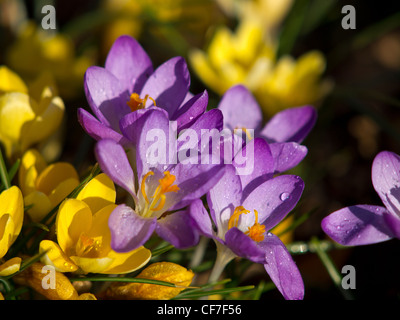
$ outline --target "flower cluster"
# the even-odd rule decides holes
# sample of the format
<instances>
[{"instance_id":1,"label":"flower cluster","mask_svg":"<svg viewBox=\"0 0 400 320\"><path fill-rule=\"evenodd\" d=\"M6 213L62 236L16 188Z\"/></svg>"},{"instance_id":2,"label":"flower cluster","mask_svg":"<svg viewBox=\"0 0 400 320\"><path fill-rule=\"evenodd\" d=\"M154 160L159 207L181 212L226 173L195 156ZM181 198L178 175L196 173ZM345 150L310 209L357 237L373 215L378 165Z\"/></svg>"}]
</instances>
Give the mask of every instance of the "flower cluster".
<instances>
[{"instance_id":1,"label":"flower cluster","mask_svg":"<svg viewBox=\"0 0 400 320\"><path fill-rule=\"evenodd\" d=\"M264 265L284 297L290 299L301 299L304 291L300 274L283 243L269 232L292 210L300 198L304 185L300 177L281 173L296 166L306 156L307 148L300 144L310 131L316 120L316 110L308 106L289 109L275 115L267 124L263 124L261 109L252 95L244 86L234 86L225 93L216 109L207 111L207 91L197 95L189 93L190 79L185 61L179 57L170 59L153 71L151 60L136 40L125 35L116 40L107 57L105 68L95 67L88 69L85 79L86 94L94 116L83 109L79 109L79 119L85 131L98 141L95 148L96 157L101 169L118 185L127 191L134 205L121 204L112 211L108 223L111 233L111 248L118 252L129 252L146 243L154 232L177 248L186 248L196 245L201 235L215 239L219 249L215 272L221 272L221 256L228 256L224 265L236 255ZM199 154L199 140L192 144L181 138L190 130L202 138L212 129L210 140L217 138L217 147L200 148L212 157L205 163L203 153ZM175 134L179 136L176 142L177 153L191 153L190 157L167 162L172 159L171 145L173 141L161 137L171 137L171 123L176 123ZM252 160L251 170L241 174L243 153ZM238 143L238 147L228 159L224 152ZM201 200L204 195L207 199L211 220ZM155 143L150 134L156 129L158 135ZM225 139L220 139L223 130L230 132ZM163 160L159 153L169 153ZM239 128L242 135L237 134Z\"/></svg>"},{"instance_id":2,"label":"flower cluster","mask_svg":"<svg viewBox=\"0 0 400 320\"><path fill-rule=\"evenodd\" d=\"M361 146L372 148L359 154L372 160L372 184L383 205L342 203L335 195L360 185L358 181L337 191L334 184L318 190L323 177L345 179L351 170L348 147L321 165L323 153L338 146L324 138L332 138L327 127L344 124L342 114L320 103L332 89L339 89L339 94L331 97L352 95L340 86L334 88L326 71L330 56L339 61L344 50L339 49L326 57L320 51L309 48L307 41L292 51L297 38L316 27L334 4L315 2L310 10L306 1L243 0L114 1L100 1L97 11L67 22L68 11L58 15L50 30L28 19L32 8L36 17L39 6L30 7L23 1L0 1L0 39L10 36L11 41L0 58L0 299L99 300L153 300L211 298L260 299L272 289L279 299L302 300L307 297L307 280L318 283L316 265L297 258L295 254L316 254L345 297L352 295L340 289L340 275L328 254L328 250L374 244L400 238L400 155L389 151L378 152L376 138L378 131L371 121L351 122L348 130ZM384 117L377 116L378 122L398 138L396 131ZM376 112L360 106L356 98L346 101L374 116ZM369 95L393 104L397 102L370 91ZM90 36L100 31L96 41ZM389 52L385 57L387 63L392 58ZM296 228L306 221L304 230ZM305 141L317 129L317 134Z\"/></svg>"}]
</instances>

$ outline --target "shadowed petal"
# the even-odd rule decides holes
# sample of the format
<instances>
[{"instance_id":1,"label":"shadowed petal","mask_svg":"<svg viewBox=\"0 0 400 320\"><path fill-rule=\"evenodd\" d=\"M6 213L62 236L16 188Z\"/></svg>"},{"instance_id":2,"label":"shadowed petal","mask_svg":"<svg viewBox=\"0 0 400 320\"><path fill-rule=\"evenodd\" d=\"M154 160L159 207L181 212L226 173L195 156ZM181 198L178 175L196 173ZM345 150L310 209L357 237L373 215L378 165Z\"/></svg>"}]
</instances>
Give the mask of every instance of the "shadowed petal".
<instances>
[{"instance_id":1,"label":"shadowed petal","mask_svg":"<svg viewBox=\"0 0 400 320\"><path fill-rule=\"evenodd\" d=\"M399 217L400 217L400 158L397 154L387 151L383 151L378 154L373 161L371 177L373 185L376 191L389 211Z\"/></svg>"},{"instance_id":2,"label":"shadowed petal","mask_svg":"<svg viewBox=\"0 0 400 320\"><path fill-rule=\"evenodd\" d=\"M263 266L276 286L286 300L302 300L304 297L304 285L301 274L287 249L278 237L270 233L269 232L260 245L264 248L266 262Z\"/></svg>"},{"instance_id":3,"label":"shadowed petal","mask_svg":"<svg viewBox=\"0 0 400 320\"><path fill-rule=\"evenodd\" d=\"M240 179L236 172L235 168L231 165L226 165L225 172L221 179L211 188L207 195L207 202L210 208L210 213L217 227L218 234L221 238L228 228L228 222L236 207L241 204L242 190Z\"/></svg>"},{"instance_id":4,"label":"shadowed petal","mask_svg":"<svg viewBox=\"0 0 400 320\"><path fill-rule=\"evenodd\" d=\"M244 194L249 194L252 190L263 182L272 178L274 171L274 160L268 143L263 138L255 138L247 143L235 156L233 163L240 177Z\"/></svg>"},{"instance_id":5,"label":"shadowed petal","mask_svg":"<svg viewBox=\"0 0 400 320\"><path fill-rule=\"evenodd\" d=\"M78 112L78 120L83 128L92 138L96 140L107 139L111 139L117 142L122 142L125 140L121 134L104 124L99 121L87 111L79 107Z\"/></svg>"},{"instance_id":6,"label":"shadowed petal","mask_svg":"<svg viewBox=\"0 0 400 320\"><path fill-rule=\"evenodd\" d=\"M134 180L134 174L131 166L129 162L125 151L122 146L114 141L109 139L105 139L98 142L95 147L95 154L101 169L105 173L117 184L123 188L127 191L136 199Z\"/></svg>"},{"instance_id":7,"label":"shadowed petal","mask_svg":"<svg viewBox=\"0 0 400 320\"><path fill-rule=\"evenodd\" d=\"M199 240L199 235L197 231L194 227L194 223L187 209L186 211L181 211L170 214L163 218L159 219L157 224L156 231L159 236L173 245L177 248L182 249L191 247L197 244Z\"/></svg>"},{"instance_id":8,"label":"shadowed petal","mask_svg":"<svg viewBox=\"0 0 400 320\"><path fill-rule=\"evenodd\" d=\"M144 218L140 216L129 207L123 204L113 210L108 221L111 234L111 248L117 252L127 252L135 249L141 246L149 239L156 227L157 220L154 218Z\"/></svg>"},{"instance_id":9,"label":"shadowed petal","mask_svg":"<svg viewBox=\"0 0 400 320\"><path fill-rule=\"evenodd\" d=\"M208 213L204 206L203 202L199 199L193 201L190 205L189 209L189 213L190 215L193 219L196 227L202 235L204 235L207 237L212 238L213 236L213 227L212 222Z\"/></svg>"},{"instance_id":10,"label":"shadowed petal","mask_svg":"<svg viewBox=\"0 0 400 320\"><path fill-rule=\"evenodd\" d=\"M166 110L171 117L181 104L185 98L189 89L190 83L190 77L186 62L182 57L175 57L167 61L157 68L144 85L140 95L142 98L147 94L156 101L157 106Z\"/></svg>"},{"instance_id":11,"label":"shadowed petal","mask_svg":"<svg viewBox=\"0 0 400 320\"><path fill-rule=\"evenodd\" d=\"M225 236L225 240L226 244L235 254L239 256L247 259L256 263L265 263L265 253L262 247L258 246L258 244L248 236L237 228L233 227L226 232Z\"/></svg>"},{"instance_id":12,"label":"shadowed petal","mask_svg":"<svg viewBox=\"0 0 400 320\"><path fill-rule=\"evenodd\" d=\"M178 209L190 204L194 200L199 198L206 194L221 178L225 171L225 165L222 164L218 165L194 164L192 165L179 163L170 169L171 174L176 175L176 182L180 189L177 194L176 201L180 200L170 209Z\"/></svg>"},{"instance_id":13,"label":"shadowed petal","mask_svg":"<svg viewBox=\"0 0 400 320\"><path fill-rule=\"evenodd\" d=\"M105 64L105 68L113 74L120 81L122 88L128 92L129 94L134 92L139 93L144 83L153 71L152 63L148 55L138 42L132 37L124 35L116 39L109 52Z\"/></svg>"},{"instance_id":14,"label":"shadowed petal","mask_svg":"<svg viewBox=\"0 0 400 320\"><path fill-rule=\"evenodd\" d=\"M177 121L177 127L179 131L188 127L196 121L198 117L200 117L206 110L208 103L208 94L206 90L202 93L198 94L190 99L179 108L174 114L171 119Z\"/></svg>"},{"instance_id":15,"label":"shadowed petal","mask_svg":"<svg viewBox=\"0 0 400 320\"><path fill-rule=\"evenodd\" d=\"M372 244L392 239L393 235L391 231L387 226L384 220L383 216L387 211L384 207L368 205L358 205L344 208L334 212L329 215L322 220L321 225L322 228L327 235L340 244L350 246Z\"/></svg>"},{"instance_id":16,"label":"shadowed petal","mask_svg":"<svg viewBox=\"0 0 400 320\"><path fill-rule=\"evenodd\" d=\"M270 142L294 142L301 143L309 133L315 124L317 118L317 114L314 108L310 106L304 106L302 107L290 108L278 113L272 117L261 131L260 135L265 138Z\"/></svg>"}]
</instances>

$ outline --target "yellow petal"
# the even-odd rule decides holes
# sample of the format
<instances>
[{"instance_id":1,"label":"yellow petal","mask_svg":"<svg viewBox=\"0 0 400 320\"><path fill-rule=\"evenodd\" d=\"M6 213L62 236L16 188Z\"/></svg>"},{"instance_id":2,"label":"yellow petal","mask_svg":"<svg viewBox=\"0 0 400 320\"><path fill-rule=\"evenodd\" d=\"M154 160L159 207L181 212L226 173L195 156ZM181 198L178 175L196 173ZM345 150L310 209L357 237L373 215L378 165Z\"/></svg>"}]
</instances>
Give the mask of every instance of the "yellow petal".
<instances>
[{"instance_id":1,"label":"yellow petal","mask_svg":"<svg viewBox=\"0 0 400 320\"><path fill-rule=\"evenodd\" d=\"M19 234L22 227L23 220L24 214L24 208L23 197L21 192L19 188L15 186L13 186L8 189L4 190L0 195L0 216L3 214L9 214L14 224L14 228L12 236L11 243L15 241L16 238Z\"/></svg>"},{"instance_id":2,"label":"yellow petal","mask_svg":"<svg viewBox=\"0 0 400 320\"><path fill-rule=\"evenodd\" d=\"M90 293L84 293L80 295L79 296L77 300L97 300L96 296L94 294Z\"/></svg>"},{"instance_id":3,"label":"yellow petal","mask_svg":"<svg viewBox=\"0 0 400 320\"><path fill-rule=\"evenodd\" d=\"M35 115L32 109L31 103L32 104L36 103L29 98L27 94L16 92L7 93L0 97L0 130L1 134L12 140L14 142L18 142L21 136L22 128L35 118Z\"/></svg>"},{"instance_id":4,"label":"yellow petal","mask_svg":"<svg viewBox=\"0 0 400 320\"><path fill-rule=\"evenodd\" d=\"M37 191L33 191L35 192L32 192L24 198L24 202L26 206L30 206L33 205L27 211L27 213L33 222L38 222L42 220L54 207L51 202L47 195L46 196L43 192Z\"/></svg>"},{"instance_id":5,"label":"yellow petal","mask_svg":"<svg viewBox=\"0 0 400 320\"><path fill-rule=\"evenodd\" d=\"M70 178L65 180L58 184L56 188L48 195L49 199L52 204L53 207L57 206L57 205L65 199L79 184L79 180L78 180L74 178Z\"/></svg>"},{"instance_id":6,"label":"yellow petal","mask_svg":"<svg viewBox=\"0 0 400 320\"><path fill-rule=\"evenodd\" d=\"M85 273L103 273L103 271L107 269L110 264L112 263L112 259L108 257L96 258L90 258L74 256L70 256L71 260L74 261L75 264L79 266L81 270Z\"/></svg>"},{"instance_id":7,"label":"yellow petal","mask_svg":"<svg viewBox=\"0 0 400 320\"><path fill-rule=\"evenodd\" d=\"M1 93L10 92L15 92L28 93L28 90L25 84L21 78L14 72L5 66L0 66L0 95Z\"/></svg>"},{"instance_id":8,"label":"yellow petal","mask_svg":"<svg viewBox=\"0 0 400 320\"><path fill-rule=\"evenodd\" d=\"M89 207L82 201L75 199L66 199L60 206L56 220L56 231L58 243L62 250L69 256L74 252L75 246L78 242L79 238L82 233L87 233L91 229L92 219L92 214Z\"/></svg>"},{"instance_id":9,"label":"yellow petal","mask_svg":"<svg viewBox=\"0 0 400 320\"><path fill-rule=\"evenodd\" d=\"M44 71L40 73L40 74L29 86L29 92L32 98L39 102L44 98L49 96L53 97L58 95L58 93L54 78L51 72L45 71ZM52 94L48 95L49 91Z\"/></svg>"},{"instance_id":10,"label":"yellow petal","mask_svg":"<svg viewBox=\"0 0 400 320\"><path fill-rule=\"evenodd\" d=\"M112 250L109 252L108 256L113 259L112 264L102 273L115 274L123 274L127 273L132 272L141 268L147 264L151 257L151 251L142 246L132 251L125 253L118 253Z\"/></svg>"},{"instance_id":11,"label":"yellow petal","mask_svg":"<svg viewBox=\"0 0 400 320\"><path fill-rule=\"evenodd\" d=\"M223 81L221 81L220 75L214 70L209 61L205 53L199 50L194 50L189 53L189 59L193 68L200 79L206 84L218 93L223 94L229 87L232 83L226 83Z\"/></svg>"},{"instance_id":12,"label":"yellow petal","mask_svg":"<svg viewBox=\"0 0 400 320\"><path fill-rule=\"evenodd\" d=\"M99 251L98 250L98 255L103 257L108 256L111 249L111 234L110 230L108 226L108 221L109 217L112 211L118 206L114 204L110 204L96 212L93 216L91 228L87 235L88 237L95 238L101 238L101 247Z\"/></svg>"},{"instance_id":13,"label":"yellow petal","mask_svg":"<svg viewBox=\"0 0 400 320\"><path fill-rule=\"evenodd\" d=\"M53 190L56 189L59 184L68 179L72 178L79 181L79 177L77 172L75 168L70 164L66 162L58 162L49 166L44 170L42 171L37 180L36 185L36 189L48 195L50 195Z\"/></svg>"},{"instance_id":14,"label":"yellow petal","mask_svg":"<svg viewBox=\"0 0 400 320\"><path fill-rule=\"evenodd\" d=\"M21 133L21 140L22 148L24 149L35 143L42 141L47 138L57 130L61 123L64 113L64 104L61 98L55 96L51 101L46 107L44 112L36 115L35 119L28 124L23 129Z\"/></svg>"},{"instance_id":15,"label":"yellow petal","mask_svg":"<svg viewBox=\"0 0 400 320\"><path fill-rule=\"evenodd\" d=\"M132 299L155 300L170 299L174 297L188 286L189 286L194 276L193 272L179 265L168 262L159 262L151 265L141 272L137 277L138 278L158 280L170 282L175 284L178 288L142 283L130 283L114 284L109 287L106 292L106 296L111 299Z\"/></svg>"},{"instance_id":16,"label":"yellow petal","mask_svg":"<svg viewBox=\"0 0 400 320\"><path fill-rule=\"evenodd\" d=\"M44 296L48 299L53 300L74 300L78 298L77 292L69 280L64 274L54 270L54 277L51 277L51 271L50 273L43 267L46 267L42 263L36 262L26 269L12 278L17 283L24 286L28 286ZM43 286L43 282L46 282L47 278L51 278L49 281L54 281L55 288L47 287Z\"/></svg>"},{"instance_id":17,"label":"yellow petal","mask_svg":"<svg viewBox=\"0 0 400 320\"><path fill-rule=\"evenodd\" d=\"M19 271L22 259L18 257L15 257L11 259L0 265L0 276L8 276L13 274Z\"/></svg>"},{"instance_id":18,"label":"yellow petal","mask_svg":"<svg viewBox=\"0 0 400 320\"><path fill-rule=\"evenodd\" d=\"M12 237L14 230L14 223L10 215L8 214L4 214L0 216L0 258L4 257L12 243Z\"/></svg>"},{"instance_id":19,"label":"yellow petal","mask_svg":"<svg viewBox=\"0 0 400 320\"><path fill-rule=\"evenodd\" d=\"M116 199L116 193L115 189L114 184L110 178L105 174L103 173L98 175L89 182L79 193L76 199L86 202L91 209L92 213L96 213L98 211L102 208L110 204L114 204Z\"/></svg>"},{"instance_id":20,"label":"yellow petal","mask_svg":"<svg viewBox=\"0 0 400 320\"><path fill-rule=\"evenodd\" d=\"M73 261L68 258L67 256L55 242L48 240L44 240L40 242L39 253L44 253L40 261L46 265L50 265L54 266L55 270L61 272L75 272L78 268Z\"/></svg>"},{"instance_id":21,"label":"yellow petal","mask_svg":"<svg viewBox=\"0 0 400 320\"><path fill-rule=\"evenodd\" d=\"M19 167L18 177L19 185L22 191L25 196L27 195L36 189L36 180L41 172L46 168L47 164L45 160L41 154L35 149L28 149L24 154L21 160L20 169Z\"/></svg>"}]
</instances>

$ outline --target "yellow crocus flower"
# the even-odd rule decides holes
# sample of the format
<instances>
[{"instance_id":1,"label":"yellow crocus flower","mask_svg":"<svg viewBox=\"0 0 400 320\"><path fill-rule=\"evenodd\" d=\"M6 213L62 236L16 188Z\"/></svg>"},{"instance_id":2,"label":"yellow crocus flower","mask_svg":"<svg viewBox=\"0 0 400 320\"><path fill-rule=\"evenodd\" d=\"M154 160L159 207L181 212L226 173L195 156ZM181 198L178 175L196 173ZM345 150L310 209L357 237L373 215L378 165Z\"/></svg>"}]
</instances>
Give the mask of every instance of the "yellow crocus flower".
<instances>
[{"instance_id":1,"label":"yellow crocus flower","mask_svg":"<svg viewBox=\"0 0 400 320\"><path fill-rule=\"evenodd\" d=\"M193 272L177 264L169 262L158 262L150 265L143 270L136 278L156 280L164 281L172 283L177 287L173 287L158 285L143 283L114 283L106 290L105 295L108 299L130 300L134 299L147 300L165 300L173 298L190 285L194 276Z\"/></svg>"},{"instance_id":2,"label":"yellow crocus flower","mask_svg":"<svg viewBox=\"0 0 400 320\"><path fill-rule=\"evenodd\" d=\"M57 243L50 240L43 240L40 244L39 252L46 252L42 259L43 263L54 266L57 271L62 272L121 274L131 272L145 265L151 257L151 252L144 247L125 253L117 253L111 249L111 234L108 225L108 218L116 206L115 202L116 194L114 185L110 178L104 174L100 174L91 180L82 190L75 199L67 199L60 205L56 220L56 227Z\"/></svg>"},{"instance_id":3,"label":"yellow crocus flower","mask_svg":"<svg viewBox=\"0 0 400 320\"><path fill-rule=\"evenodd\" d=\"M19 28L16 39L7 49L5 53L5 61L10 67L27 79L32 80L36 78L41 72L48 72L53 75L60 89L62 97L76 97L81 91L81 83L85 72L88 67L94 64L94 55L89 50L85 50L80 56L76 55L75 45L72 40L63 34L52 30L44 30L31 21L28 21Z\"/></svg>"},{"instance_id":4,"label":"yellow crocus flower","mask_svg":"<svg viewBox=\"0 0 400 320\"><path fill-rule=\"evenodd\" d=\"M50 211L64 200L80 183L78 174L75 168L70 164L66 162L58 162L48 165L40 153L34 149L30 149L23 154L19 171L19 185L24 196L24 201L26 206L30 206L27 213L33 222L38 222L44 218Z\"/></svg>"},{"instance_id":5,"label":"yellow crocus flower","mask_svg":"<svg viewBox=\"0 0 400 320\"><path fill-rule=\"evenodd\" d=\"M23 80L14 72L5 66L0 66L0 142L4 145L7 157L18 156L29 147L46 139L52 135L60 125L64 114L64 104L62 99L56 95L55 88L52 83L46 84L42 82L37 83L33 86L34 90L29 90Z\"/></svg>"},{"instance_id":6,"label":"yellow crocus flower","mask_svg":"<svg viewBox=\"0 0 400 320\"><path fill-rule=\"evenodd\" d=\"M80 295L78 293L68 278L64 274L57 271L54 272L54 288L48 287L43 287L43 282L47 276L46 272L42 272L45 265L39 262L36 262L22 272L14 276L13 279L17 284L30 287L38 293L50 300L96 300L96 298L93 294L89 293L84 293Z\"/></svg>"},{"instance_id":7,"label":"yellow crocus flower","mask_svg":"<svg viewBox=\"0 0 400 320\"><path fill-rule=\"evenodd\" d=\"M204 83L220 95L234 85L241 84L246 86L255 96L260 104L266 116L271 116L279 111L287 108L316 103L328 92L331 86L330 82L321 80L325 67L325 60L322 54L316 51L308 52L296 60L288 56L284 56L277 60L275 54L277 46L274 40L269 38L262 26L255 20L247 18L241 21L235 33L226 27L221 27L215 34L208 47L207 52L195 49L190 52L189 59L195 72Z\"/></svg>"},{"instance_id":8,"label":"yellow crocus flower","mask_svg":"<svg viewBox=\"0 0 400 320\"><path fill-rule=\"evenodd\" d=\"M19 188L15 186L13 186L5 190L0 194L0 261L5 255L20 233L22 227L24 214L24 207L22 194ZM0 276L7 276L18 271L21 263L21 258L16 257L0 264Z\"/></svg>"}]
</instances>

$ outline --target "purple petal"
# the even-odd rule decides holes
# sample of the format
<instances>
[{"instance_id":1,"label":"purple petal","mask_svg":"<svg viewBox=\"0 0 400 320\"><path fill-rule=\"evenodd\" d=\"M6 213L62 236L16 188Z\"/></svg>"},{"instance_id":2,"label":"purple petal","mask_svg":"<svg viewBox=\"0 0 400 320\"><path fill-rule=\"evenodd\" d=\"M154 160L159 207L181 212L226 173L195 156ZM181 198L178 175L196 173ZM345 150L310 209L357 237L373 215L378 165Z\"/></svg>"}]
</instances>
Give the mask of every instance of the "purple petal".
<instances>
[{"instance_id":1,"label":"purple petal","mask_svg":"<svg viewBox=\"0 0 400 320\"><path fill-rule=\"evenodd\" d=\"M149 239L156 227L157 220L154 218L144 218L140 216L129 207L123 204L116 207L110 215L108 222L111 234L111 248L117 252L129 252L141 246Z\"/></svg>"},{"instance_id":2,"label":"purple petal","mask_svg":"<svg viewBox=\"0 0 400 320\"><path fill-rule=\"evenodd\" d=\"M190 204L189 211L190 216L194 219L195 226L201 234L207 237L212 238L213 238L213 227L212 222L208 213L204 206L203 202L199 199L196 199Z\"/></svg>"},{"instance_id":3,"label":"purple petal","mask_svg":"<svg viewBox=\"0 0 400 320\"><path fill-rule=\"evenodd\" d=\"M117 132L105 125L99 121L87 111L79 107L78 112L78 120L83 128L90 136L96 140L107 139L111 139L119 143L124 143L125 139L121 134Z\"/></svg>"},{"instance_id":4,"label":"purple petal","mask_svg":"<svg viewBox=\"0 0 400 320\"><path fill-rule=\"evenodd\" d=\"M274 160L268 143L263 138L255 138L247 143L247 145L240 151L236 154L233 163L239 175L241 180L243 191L246 194L250 193L252 190L263 182L272 178L274 171Z\"/></svg>"},{"instance_id":5,"label":"purple petal","mask_svg":"<svg viewBox=\"0 0 400 320\"><path fill-rule=\"evenodd\" d=\"M242 85L236 85L227 90L223 96L217 108L222 111L224 118L224 127L232 130L236 128L243 128L257 130L262 122L262 112L257 102L249 90Z\"/></svg>"},{"instance_id":6,"label":"purple petal","mask_svg":"<svg viewBox=\"0 0 400 320\"><path fill-rule=\"evenodd\" d=\"M278 224L296 205L302 194L304 187L304 183L300 177L292 175L282 175L269 180L263 183L252 191L243 201L243 206L248 210L252 211L257 210L260 224L264 224L266 226L266 230L270 230ZM242 215L239 226L250 226L254 224L254 219L253 215L248 214L246 215Z\"/></svg>"},{"instance_id":7,"label":"purple petal","mask_svg":"<svg viewBox=\"0 0 400 320\"><path fill-rule=\"evenodd\" d=\"M217 163L212 161L215 160L214 156L218 156L218 161L220 161L219 152L219 148L214 148L213 150L212 138L214 135L219 136L219 133L222 128L223 118L222 112L216 109L213 109L199 116L193 124L191 124L189 128L187 128L190 133L197 138L198 145L204 158L204 159L199 161L202 163ZM182 137L178 140L177 147L178 150L184 150L186 143L186 139L182 139L183 135L180 136ZM208 149L201 150L205 144L208 139ZM215 140L219 143L219 139Z\"/></svg>"},{"instance_id":8,"label":"purple petal","mask_svg":"<svg viewBox=\"0 0 400 320\"><path fill-rule=\"evenodd\" d=\"M400 157L395 153L387 151L383 151L378 154L373 161L372 170L372 174L371 174L373 186L387 208L390 212L400 218Z\"/></svg>"},{"instance_id":9,"label":"purple petal","mask_svg":"<svg viewBox=\"0 0 400 320\"><path fill-rule=\"evenodd\" d=\"M130 94L134 92L139 93L143 86L143 85L153 71L152 63L146 52L134 38L124 35L126 36L120 36L113 44L108 54L105 64L105 68L113 74L120 81L122 89L126 91Z\"/></svg>"},{"instance_id":10,"label":"purple petal","mask_svg":"<svg viewBox=\"0 0 400 320\"><path fill-rule=\"evenodd\" d=\"M386 224L383 215L388 211L384 207L368 205L357 205L344 208L334 212L329 215L322 220L321 225L324 232L335 241L340 244L350 246L371 244L389 240L394 236Z\"/></svg>"},{"instance_id":11,"label":"purple petal","mask_svg":"<svg viewBox=\"0 0 400 320\"><path fill-rule=\"evenodd\" d=\"M169 133L173 128L170 129L170 124L167 113L163 109L157 108L151 108L151 109L144 111L142 116L136 117L136 121L132 122L129 127L130 133L127 132L128 126L124 127L124 134L128 135L130 139L133 139L136 147L136 161L137 171L139 182L142 178L142 176L151 170L157 169L162 172L165 171L164 168L167 164L173 164L174 159L169 157L175 156L176 152L175 150L169 150L170 143L169 138Z\"/></svg>"},{"instance_id":12,"label":"purple petal","mask_svg":"<svg viewBox=\"0 0 400 320\"><path fill-rule=\"evenodd\" d=\"M304 159L308 152L307 147L294 142L286 142L282 143L273 143L269 144L274 161L275 173L281 173L291 169L295 167Z\"/></svg>"},{"instance_id":13,"label":"purple petal","mask_svg":"<svg viewBox=\"0 0 400 320\"><path fill-rule=\"evenodd\" d=\"M256 263L265 263L265 253L263 248L258 245L258 243L253 240L237 228L233 227L226 232L225 237L225 242L228 247L237 255L244 258Z\"/></svg>"},{"instance_id":14,"label":"purple petal","mask_svg":"<svg viewBox=\"0 0 400 320\"><path fill-rule=\"evenodd\" d=\"M105 173L117 184L129 192L133 197L136 201L135 187L134 182L134 174L131 166L129 162L125 151L122 146L114 141L109 139L105 139L98 142L95 147L95 154L101 169Z\"/></svg>"},{"instance_id":15,"label":"purple petal","mask_svg":"<svg viewBox=\"0 0 400 320\"><path fill-rule=\"evenodd\" d=\"M115 130L119 130L119 119L131 111L129 107L126 103L129 99L128 95L121 86L119 80L110 72L103 68L95 66L87 68L84 78L84 87L87 100L93 112L102 123L109 126Z\"/></svg>"},{"instance_id":16,"label":"purple petal","mask_svg":"<svg viewBox=\"0 0 400 320\"><path fill-rule=\"evenodd\" d=\"M304 106L302 107L290 108L278 113L271 118L262 130L260 134L270 142L294 142L301 143L309 133L315 124L317 118L317 114L314 108L310 106Z\"/></svg>"},{"instance_id":17,"label":"purple petal","mask_svg":"<svg viewBox=\"0 0 400 320\"><path fill-rule=\"evenodd\" d=\"M400 239L400 218L394 215L389 212L384 212L383 215L385 222L388 227L391 231L394 237Z\"/></svg>"},{"instance_id":18,"label":"purple petal","mask_svg":"<svg viewBox=\"0 0 400 320\"><path fill-rule=\"evenodd\" d=\"M263 266L276 286L286 300L302 300L304 297L304 284L299 270L286 247L278 237L270 233L269 232L260 245L264 248L266 262Z\"/></svg>"},{"instance_id":19,"label":"purple petal","mask_svg":"<svg viewBox=\"0 0 400 320\"><path fill-rule=\"evenodd\" d=\"M211 188L207 195L207 202L210 209L210 213L217 227L219 234L228 228L228 222L236 207L241 205L242 189L240 179L236 173L236 169L231 165L226 165L225 172L221 179Z\"/></svg>"},{"instance_id":20,"label":"purple petal","mask_svg":"<svg viewBox=\"0 0 400 320\"><path fill-rule=\"evenodd\" d=\"M186 62L182 57L175 57L167 61L156 69L146 82L141 92L141 97L143 97L147 94L156 101L157 106L166 110L171 117L181 104L185 98L189 89L190 83L190 77Z\"/></svg>"},{"instance_id":21,"label":"purple petal","mask_svg":"<svg viewBox=\"0 0 400 320\"><path fill-rule=\"evenodd\" d=\"M178 209L187 205L206 194L223 176L225 171L225 165L221 164L220 165L206 164L192 164L194 165L178 163L178 164L170 169L170 173L176 176L176 181L180 189L178 192L179 198L177 196L176 200L180 199L180 201L174 205L172 209Z\"/></svg>"},{"instance_id":22,"label":"purple petal","mask_svg":"<svg viewBox=\"0 0 400 320\"><path fill-rule=\"evenodd\" d=\"M181 106L174 114L171 119L177 121L177 125L178 131L187 128L197 120L206 110L208 103L208 94L206 90L204 92L193 97Z\"/></svg>"},{"instance_id":23,"label":"purple petal","mask_svg":"<svg viewBox=\"0 0 400 320\"><path fill-rule=\"evenodd\" d=\"M188 211L189 210L185 210L172 213L163 218L159 219L157 224L156 231L159 236L176 247L180 249L188 248L194 246L198 243L199 239L199 235L197 231L194 227L194 223Z\"/></svg>"}]
</instances>

